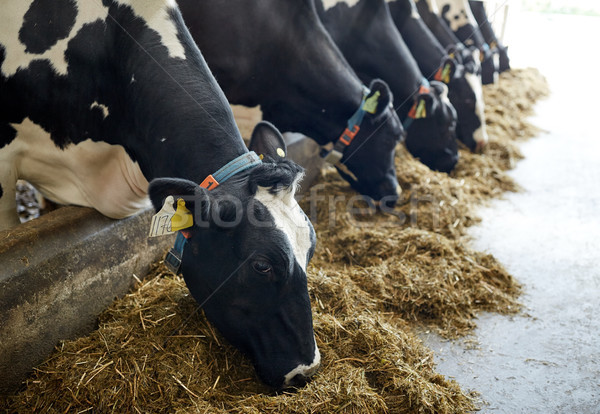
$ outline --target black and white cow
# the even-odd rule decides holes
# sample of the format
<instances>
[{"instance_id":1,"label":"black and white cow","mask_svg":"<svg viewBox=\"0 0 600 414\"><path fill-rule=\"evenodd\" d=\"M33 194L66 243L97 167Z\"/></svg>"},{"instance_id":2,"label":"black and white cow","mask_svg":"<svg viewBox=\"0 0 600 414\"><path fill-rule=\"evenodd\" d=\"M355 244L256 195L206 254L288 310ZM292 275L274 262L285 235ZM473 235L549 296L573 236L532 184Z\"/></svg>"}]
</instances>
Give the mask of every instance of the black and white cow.
<instances>
[{"instance_id":1,"label":"black and white cow","mask_svg":"<svg viewBox=\"0 0 600 414\"><path fill-rule=\"evenodd\" d=\"M458 159L458 155L455 130L456 124L456 113L447 96L447 87L443 83L434 81L430 84L424 77L394 24L384 0L361 0L357 1L327 0L317 0L316 4L318 13L327 30L360 78L366 81L376 77L384 79L389 84L396 99L395 104L399 117L403 119L407 134L405 143L408 150L432 169L448 172L453 169ZM416 107L420 108L417 115Z\"/></svg>"},{"instance_id":2,"label":"black and white cow","mask_svg":"<svg viewBox=\"0 0 600 414\"><path fill-rule=\"evenodd\" d=\"M421 71L428 79L442 81L448 85L450 100L457 112L458 121L457 126L457 136L471 151L477 151L483 148L488 140L486 129L481 84L476 76L471 75L457 59L448 56L444 48L425 24L421 18L413 0L387 0L391 15L410 51L418 64Z\"/></svg>"},{"instance_id":3,"label":"black and white cow","mask_svg":"<svg viewBox=\"0 0 600 414\"><path fill-rule=\"evenodd\" d=\"M361 105L364 92L363 86L319 21L312 0L299 0L284 2L277 0L230 0L226 2L211 0L178 0L185 21L219 83L231 103L249 106L260 105L265 119L276 125L280 130L300 132L325 145L350 137L337 168L355 190L392 207L398 199L398 185L394 165L395 148L402 135L402 125L391 107L392 95L383 81L374 81L369 86L368 98L375 97L378 101L374 113L365 113L356 136L346 131L348 121Z\"/></svg>"},{"instance_id":4,"label":"black and white cow","mask_svg":"<svg viewBox=\"0 0 600 414\"><path fill-rule=\"evenodd\" d=\"M489 44L490 48L493 52L498 54L499 59L498 66L499 72L510 70L510 62L507 51L507 47L503 45L497 37L492 27L487 15L484 3L481 1L469 0L469 4L472 12L478 24L481 33L485 41Z\"/></svg>"},{"instance_id":5,"label":"black and white cow","mask_svg":"<svg viewBox=\"0 0 600 414\"><path fill-rule=\"evenodd\" d=\"M305 269L315 246L315 232L293 197L302 170L295 164L280 157L284 150L282 136L270 125L260 124L254 132L251 149L265 156L265 163L249 153L240 135L227 102L185 26L174 0L107 0L100 2L68 0L12 0L3 2L0 23L0 185L0 226L5 229L16 222L14 182L21 177L34 183L45 196L60 203L90 206L111 217L126 217L147 205L147 190L157 210L169 196L186 200L196 222L184 232L182 273L194 297L202 304L207 316L232 344L249 354L262 380L275 387L302 385L317 369L321 360L314 338ZM255 161L210 192L197 185L232 160Z\"/></svg>"},{"instance_id":6,"label":"black and white cow","mask_svg":"<svg viewBox=\"0 0 600 414\"><path fill-rule=\"evenodd\" d=\"M473 56L470 49L466 48L463 44L450 29L450 28L440 16L435 0L416 0L416 5L420 16L424 22L443 47L445 47L447 53L456 54L455 58L464 65L467 70L471 73L478 73L480 70L480 59Z\"/></svg>"},{"instance_id":7,"label":"black and white cow","mask_svg":"<svg viewBox=\"0 0 600 414\"><path fill-rule=\"evenodd\" d=\"M481 76L483 84L487 84L494 83L497 78L498 67L497 62L489 46L485 41L479 30L477 23L472 13L467 0L432 0L436 1L438 10L442 18L459 39L469 48L477 50L481 63Z\"/></svg>"}]
</instances>

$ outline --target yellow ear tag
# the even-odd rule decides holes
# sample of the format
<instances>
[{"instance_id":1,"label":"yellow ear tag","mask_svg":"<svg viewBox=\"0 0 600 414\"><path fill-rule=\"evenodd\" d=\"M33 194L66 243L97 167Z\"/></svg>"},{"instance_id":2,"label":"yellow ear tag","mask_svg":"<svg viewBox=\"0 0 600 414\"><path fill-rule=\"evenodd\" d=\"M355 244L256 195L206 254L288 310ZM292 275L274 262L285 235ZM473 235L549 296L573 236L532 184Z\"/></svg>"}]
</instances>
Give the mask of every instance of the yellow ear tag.
<instances>
[{"instance_id":1,"label":"yellow ear tag","mask_svg":"<svg viewBox=\"0 0 600 414\"><path fill-rule=\"evenodd\" d=\"M419 102L419 103L416 110L415 119L425 118L426 116L426 111L425 100L421 99Z\"/></svg>"},{"instance_id":2,"label":"yellow ear tag","mask_svg":"<svg viewBox=\"0 0 600 414\"><path fill-rule=\"evenodd\" d=\"M175 213L173 206L174 200L173 196L167 196L165 201L160 211L155 214L152 218L151 224L148 237L156 237L171 234L175 232L171 228L171 219Z\"/></svg>"},{"instance_id":3,"label":"yellow ear tag","mask_svg":"<svg viewBox=\"0 0 600 414\"><path fill-rule=\"evenodd\" d=\"M186 208L184 199L177 199L177 208L174 214L171 219L171 228L173 232L178 231L183 229L188 228L193 226L193 220L192 213Z\"/></svg>"},{"instance_id":4,"label":"yellow ear tag","mask_svg":"<svg viewBox=\"0 0 600 414\"><path fill-rule=\"evenodd\" d=\"M372 96L366 99L363 105L363 110L369 113L374 114L376 111L378 103L378 99L380 95L380 91L376 91Z\"/></svg>"},{"instance_id":5,"label":"yellow ear tag","mask_svg":"<svg viewBox=\"0 0 600 414\"><path fill-rule=\"evenodd\" d=\"M450 63L447 63L444 68L442 74L442 81L447 84L449 84L450 80L450 73L451 67Z\"/></svg>"},{"instance_id":6,"label":"yellow ear tag","mask_svg":"<svg viewBox=\"0 0 600 414\"><path fill-rule=\"evenodd\" d=\"M259 156L260 160L263 160L264 156L265 155L261 154Z\"/></svg>"},{"instance_id":7,"label":"yellow ear tag","mask_svg":"<svg viewBox=\"0 0 600 414\"><path fill-rule=\"evenodd\" d=\"M281 148L277 148L277 151L276 151L279 156L283 158L286 155L284 150Z\"/></svg>"}]
</instances>

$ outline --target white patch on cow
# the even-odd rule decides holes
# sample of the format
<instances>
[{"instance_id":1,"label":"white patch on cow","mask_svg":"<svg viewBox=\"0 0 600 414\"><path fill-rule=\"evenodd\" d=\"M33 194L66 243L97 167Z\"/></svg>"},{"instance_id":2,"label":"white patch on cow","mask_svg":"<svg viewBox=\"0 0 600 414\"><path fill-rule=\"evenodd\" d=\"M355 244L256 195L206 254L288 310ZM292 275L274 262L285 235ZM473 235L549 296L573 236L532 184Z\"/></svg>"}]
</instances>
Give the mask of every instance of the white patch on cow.
<instances>
[{"instance_id":1,"label":"white patch on cow","mask_svg":"<svg viewBox=\"0 0 600 414\"><path fill-rule=\"evenodd\" d=\"M76 145L69 145L63 151L53 143L49 134L27 117L22 123L10 125L17 130L17 136L10 144L0 150L0 164L6 160L16 167L17 176L30 182L47 198L61 204L70 204L91 207L112 218L121 218L129 216L148 206L147 190L148 184L137 163L132 161L122 146L93 141L89 139Z\"/></svg>"},{"instance_id":2,"label":"white patch on cow","mask_svg":"<svg viewBox=\"0 0 600 414\"><path fill-rule=\"evenodd\" d=\"M440 87L441 85L442 91L440 94L440 100L445 103L451 105L450 101L448 97L448 87L445 83L439 82Z\"/></svg>"},{"instance_id":3,"label":"white patch on cow","mask_svg":"<svg viewBox=\"0 0 600 414\"><path fill-rule=\"evenodd\" d=\"M481 77L472 73L466 72L465 74L465 78L471 87L475 94L476 99L475 106L475 112L481 123L480 127L474 131L473 135L479 149L482 147L488 142L488 136L486 128L485 111L483 97Z\"/></svg>"},{"instance_id":4,"label":"white patch on cow","mask_svg":"<svg viewBox=\"0 0 600 414\"><path fill-rule=\"evenodd\" d=\"M301 364L284 376L284 385L289 385L294 377L299 374L304 376L308 378L312 376L316 372L320 365L321 360L321 356L315 340L315 354L312 362L308 365Z\"/></svg>"},{"instance_id":5,"label":"white patch on cow","mask_svg":"<svg viewBox=\"0 0 600 414\"><path fill-rule=\"evenodd\" d=\"M17 173L16 166L11 158L12 149L10 144L7 146L0 148L0 184L2 187L3 193L0 199L0 231L14 226L20 223L17 213L16 198L16 191Z\"/></svg>"},{"instance_id":6,"label":"white patch on cow","mask_svg":"<svg viewBox=\"0 0 600 414\"><path fill-rule=\"evenodd\" d=\"M99 108L100 108L103 114L103 118L105 119L107 118L109 114L109 110L107 106L103 104L97 103L99 102L95 101L90 105L90 109Z\"/></svg>"},{"instance_id":7,"label":"white patch on cow","mask_svg":"<svg viewBox=\"0 0 600 414\"><path fill-rule=\"evenodd\" d=\"M75 23L67 37L59 41L47 51L41 54L33 54L26 51L26 46L19 41L19 32L25 15L32 1L16 0L4 0L2 4L2 13L0 13L0 42L5 48L6 57L0 68L0 72L6 77L14 75L18 69L23 69L28 67L33 60L48 60L58 74L67 75L68 67L65 56L69 41L74 37L84 25L100 20L105 21L108 15L108 8L102 6L100 2L93 2L81 0L77 2L77 14ZM175 0L116 0L117 3L131 7L135 14L145 20L148 27L158 33L162 43L168 50L169 56L185 59L185 52L182 44L177 37L178 29L174 21L170 18L169 11L177 7Z\"/></svg>"},{"instance_id":8,"label":"white patch on cow","mask_svg":"<svg viewBox=\"0 0 600 414\"><path fill-rule=\"evenodd\" d=\"M343 3L347 5L348 7L352 7L357 4L360 0L323 0L322 2L325 11L333 7L339 3Z\"/></svg>"},{"instance_id":9,"label":"white patch on cow","mask_svg":"<svg viewBox=\"0 0 600 414\"><path fill-rule=\"evenodd\" d=\"M415 3L411 3L411 18L417 20L419 20L421 17L419 13Z\"/></svg>"},{"instance_id":10,"label":"white patch on cow","mask_svg":"<svg viewBox=\"0 0 600 414\"><path fill-rule=\"evenodd\" d=\"M437 4L435 0L416 0L417 2L421 1L425 1L427 3L428 7L429 10L433 13L437 15L439 15L439 10Z\"/></svg>"},{"instance_id":11,"label":"white patch on cow","mask_svg":"<svg viewBox=\"0 0 600 414\"><path fill-rule=\"evenodd\" d=\"M2 13L0 13L0 44L4 45L6 56L0 68L1 73L6 77L14 75L18 69L26 69L33 60L48 60L56 72L63 75L67 75L67 64L65 56L69 41L75 36L84 25L100 20L104 21L107 16L107 9L95 3L90 7L88 2L83 2L86 6L77 5L78 11L75 23L68 36L64 39L60 40L48 50L42 54L33 54L26 51L26 46L19 39L19 31L23 23L24 16L30 6L31 1L17 0L4 0L2 4Z\"/></svg>"},{"instance_id":12,"label":"white patch on cow","mask_svg":"<svg viewBox=\"0 0 600 414\"><path fill-rule=\"evenodd\" d=\"M174 20L170 16L169 12L177 7L175 0L115 0L117 3L131 7L135 14L143 19L150 28L158 33L161 39L162 44L168 49L169 56L185 59L185 51L183 45L179 40L177 36L179 32Z\"/></svg>"},{"instance_id":13,"label":"white patch on cow","mask_svg":"<svg viewBox=\"0 0 600 414\"><path fill-rule=\"evenodd\" d=\"M305 214L300 207L294 197L295 196L297 179L293 186L287 191L281 191L275 194L271 193L268 188L263 187L259 187L254 198L262 203L268 210L274 219L276 228L282 231L286 236L292 248L296 260L305 272L306 270L308 253L312 245L311 240L311 230Z\"/></svg>"},{"instance_id":14,"label":"white patch on cow","mask_svg":"<svg viewBox=\"0 0 600 414\"><path fill-rule=\"evenodd\" d=\"M411 3L411 15L410 17L414 19L420 19L421 17L416 7L415 3ZM385 0L386 3L393 3L397 1L398 0Z\"/></svg>"},{"instance_id":15,"label":"white patch on cow","mask_svg":"<svg viewBox=\"0 0 600 414\"><path fill-rule=\"evenodd\" d=\"M449 21L449 25L452 31L455 32L461 27L470 24L474 27L478 27L467 0L432 0L437 2L438 12L443 10L444 6L448 5L449 9L444 17ZM459 16L456 20L455 16Z\"/></svg>"}]
</instances>

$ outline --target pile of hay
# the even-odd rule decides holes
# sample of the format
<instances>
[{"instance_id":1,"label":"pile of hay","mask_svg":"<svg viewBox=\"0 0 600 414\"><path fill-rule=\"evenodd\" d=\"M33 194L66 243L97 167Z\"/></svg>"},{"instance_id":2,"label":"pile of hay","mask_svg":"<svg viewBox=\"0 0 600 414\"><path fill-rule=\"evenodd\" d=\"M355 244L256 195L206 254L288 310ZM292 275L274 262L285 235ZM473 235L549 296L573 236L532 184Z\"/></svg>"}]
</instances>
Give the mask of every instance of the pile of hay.
<instances>
[{"instance_id":1,"label":"pile of hay","mask_svg":"<svg viewBox=\"0 0 600 414\"><path fill-rule=\"evenodd\" d=\"M181 279L167 272L159 263L149 277L132 293L114 303L99 319L99 328L86 337L61 343L54 354L29 377L22 392L0 403L7 412L86 412L331 413L464 413L475 409L474 400L455 383L436 373L432 355L412 329L425 326L451 338L463 335L474 327L473 318L482 310L509 313L518 311L519 286L494 258L467 248L464 229L478 220L473 207L518 187L504 172L519 156L512 137L515 124L532 134L534 130L521 119L547 90L543 79L535 70L515 70L501 76L499 86L486 87L492 142L481 156L463 152L460 164L451 176L432 172L401 149L397 158L398 176L403 189L401 204L393 213L375 213L360 201L334 173L326 170L320 183L300 202L314 222L318 237L318 247L308 272L316 340L322 354L322 368L311 383L296 392L275 395L259 382L250 363L212 328L194 302ZM502 120L495 117L503 106ZM508 98L511 105L497 102Z\"/></svg>"}]
</instances>

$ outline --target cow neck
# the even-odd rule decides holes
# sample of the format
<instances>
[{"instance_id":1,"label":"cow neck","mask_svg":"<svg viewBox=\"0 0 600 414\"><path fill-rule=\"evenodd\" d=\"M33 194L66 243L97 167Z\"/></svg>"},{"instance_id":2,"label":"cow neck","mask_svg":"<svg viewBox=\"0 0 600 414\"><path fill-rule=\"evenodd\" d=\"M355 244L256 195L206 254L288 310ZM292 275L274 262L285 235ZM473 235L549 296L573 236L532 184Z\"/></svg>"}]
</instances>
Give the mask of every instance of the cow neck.
<instances>
[{"instance_id":1,"label":"cow neck","mask_svg":"<svg viewBox=\"0 0 600 414\"><path fill-rule=\"evenodd\" d=\"M357 109L347 122L346 127L338 139L322 147L319 155L327 162L342 168L345 172L346 168L341 161L347 148L348 148L356 135L359 132L362 121L366 113L371 111L367 107L367 97L370 91L367 87L363 85L363 96Z\"/></svg>"},{"instance_id":2,"label":"cow neck","mask_svg":"<svg viewBox=\"0 0 600 414\"><path fill-rule=\"evenodd\" d=\"M177 36L181 41L186 61L169 56L167 49L155 46L161 42L150 29L139 42L135 42L118 26L110 21L110 30L114 35L111 45L128 58L118 62L116 69L117 84L127 88L127 94L116 91L118 96L125 95L128 101L120 104L133 113L126 113L127 119L135 120L126 147L128 151L137 160L144 175L148 181L161 177L174 177L187 179L199 183L207 176L228 162L248 151L236 126L230 106L222 91L191 38L178 11L174 8L170 17L178 31ZM121 19L127 21L132 18L125 7ZM151 50L151 54L142 50Z\"/></svg>"},{"instance_id":3,"label":"cow neck","mask_svg":"<svg viewBox=\"0 0 600 414\"><path fill-rule=\"evenodd\" d=\"M216 171L206 176L199 186L209 191L213 190L234 176L238 174L253 168L261 164L261 160L254 151L250 151L237 157L224 165ZM177 232L176 240L174 246L167 254L164 260L165 265L174 273L178 275L180 268L184 249L188 239L192 234L184 229Z\"/></svg>"},{"instance_id":4,"label":"cow neck","mask_svg":"<svg viewBox=\"0 0 600 414\"><path fill-rule=\"evenodd\" d=\"M413 18L409 18L400 31L409 49L417 62L422 73L429 78L436 72L439 67L440 63L446 54L441 44L433 35L421 19Z\"/></svg>"},{"instance_id":5,"label":"cow neck","mask_svg":"<svg viewBox=\"0 0 600 414\"><path fill-rule=\"evenodd\" d=\"M248 150L238 132L235 131L238 135L217 143L204 141L200 136L207 136L204 134L191 132L168 137L164 143L160 141L165 138L153 137L149 139L153 144L148 145L144 142L140 142L140 147L132 150L133 154L139 161L144 176L150 181L155 178L168 177L177 177L200 183L210 174L218 170L224 165L240 156L248 154ZM207 132L214 134L221 132L217 126L213 131ZM208 127L200 130L208 131Z\"/></svg>"}]
</instances>

